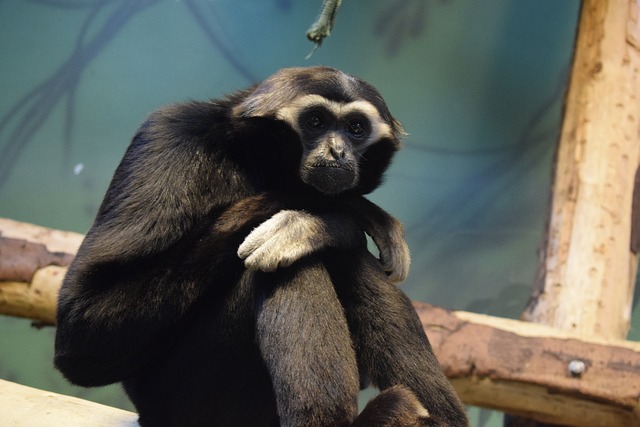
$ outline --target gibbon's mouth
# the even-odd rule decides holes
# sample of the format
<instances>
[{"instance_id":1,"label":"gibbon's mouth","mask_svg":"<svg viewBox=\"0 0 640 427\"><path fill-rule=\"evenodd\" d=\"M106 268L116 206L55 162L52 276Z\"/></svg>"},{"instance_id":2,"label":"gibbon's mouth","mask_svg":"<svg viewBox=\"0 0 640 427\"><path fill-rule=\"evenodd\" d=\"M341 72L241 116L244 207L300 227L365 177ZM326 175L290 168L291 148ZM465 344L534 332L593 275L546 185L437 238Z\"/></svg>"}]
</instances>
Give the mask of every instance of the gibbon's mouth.
<instances>
[{"instance_id":1,"label":"gibbon's mouth","mask_svg":"<svg viewBox=\"0 0 640 427\"><path fill-rule=\"evenodd\" d=\"M351 165L340 162L334 161L318 161L316 162L315 162L308 167L313 168L330 168L341 169L349 172L353 172L353 167L352 169Z\"/></svg>"},{"instance_id":2,"label":"gibbon's mouth","mask_svg":"<svg viewBox=\"0 0 640 427\"><path fill-rule=\"evenodd\" d=\"M338 162L321 162L315 163L304 169L302 176L302 180L307 184L312 186L321 192L328 195L335 195L351 189L356 185L358 176L354 169Z\"/></svg>"}]
</instances>

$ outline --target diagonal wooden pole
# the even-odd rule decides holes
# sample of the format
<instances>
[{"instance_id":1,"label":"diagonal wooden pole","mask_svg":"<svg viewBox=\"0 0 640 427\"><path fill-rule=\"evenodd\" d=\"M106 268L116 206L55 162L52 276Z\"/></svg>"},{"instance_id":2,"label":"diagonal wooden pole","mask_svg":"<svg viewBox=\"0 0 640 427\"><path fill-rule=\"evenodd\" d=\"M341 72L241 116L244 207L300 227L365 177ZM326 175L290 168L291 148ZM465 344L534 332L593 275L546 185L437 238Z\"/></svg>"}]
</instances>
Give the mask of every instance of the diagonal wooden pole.
<instances>
[{"instance_id":1,"label":"diagonal wooden pole","mask_svg":"<svg viewBox=\"0 0 640 427\"><path fill-rule=\"evenodd\" d=\"M638 197L640 191L634 187L637 180L640 155L640 25L639 18L640 0L583 0L570 85L566 102L564 121L556 159L552 198L546 240L542 249L537 282L522 319L545 324L584 336L625 339L629 330L634 286L638 262ZM506 416L505 427L542 425L523 418ZM577 359L574 367L581 376L590 367Z\"/></svg>"},{"instance_id":2,"label":"diagonal wooden pole","mask_svg":"<svg viewBox=\"0 0 640 427\"><path fill-rule=\"evenodd\" d=\"M632 211L635 177L640 157L640 28L638 20L639 0L585 0L582 8L574 62L556 163L550 214L545 248L543 248L537 284L522 318L590 336L596 335L611 338L625 338L629 330L633 290L638 260L631 247Z\"/></svg>"}]
</instances>

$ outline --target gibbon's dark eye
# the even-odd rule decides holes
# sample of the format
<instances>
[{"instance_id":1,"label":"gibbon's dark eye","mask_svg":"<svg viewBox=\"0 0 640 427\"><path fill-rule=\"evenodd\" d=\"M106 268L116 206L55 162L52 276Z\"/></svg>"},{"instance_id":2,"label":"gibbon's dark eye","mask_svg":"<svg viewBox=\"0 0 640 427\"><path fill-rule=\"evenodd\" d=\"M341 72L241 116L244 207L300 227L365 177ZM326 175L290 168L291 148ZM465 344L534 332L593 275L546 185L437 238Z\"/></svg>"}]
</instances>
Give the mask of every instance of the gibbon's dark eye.
<instances>
[{"instance_id":1,"label":"gibbon's dark eye","mask_svg":"<svg viewBox=\"0 0 640 427\"><path fill-rule=\"evenodd\" d=\"M356 139L361 139L365 137L367 133L367 123L360 119L352 119L347 122L346 128L346 132L352 137Z\"/></svg>"},{"instance_id":2,"label":"gibbon's dark eye","mask_svg":"<svg viewBox=\"0 0 640 427\"><path fill-rule=\"evenodd\" d=\"M322 114L313 112L307 114L304 120L306 126L311 130L320 130L326 128L326 121Z\"/></svg>"}]
</instances>

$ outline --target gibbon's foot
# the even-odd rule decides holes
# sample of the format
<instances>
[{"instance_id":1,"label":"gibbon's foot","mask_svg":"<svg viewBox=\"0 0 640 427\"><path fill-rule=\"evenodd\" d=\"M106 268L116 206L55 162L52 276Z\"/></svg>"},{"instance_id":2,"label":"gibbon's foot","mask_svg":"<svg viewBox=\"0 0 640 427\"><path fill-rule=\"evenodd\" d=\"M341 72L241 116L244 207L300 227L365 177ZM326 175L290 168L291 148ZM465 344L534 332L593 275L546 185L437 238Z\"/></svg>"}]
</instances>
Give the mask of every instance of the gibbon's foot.
<instances>
[{"instance_id":1,"label":"gibbon's foot","mask_svg":"<svg viewBox=\"0 0 640 427\"><path fill-rule=\"evenodd\" d=\"M422 405L411 391L405 387L400 385L396 385L383 391L368 403L352 425L354 427L418 427L437 426L444 427L449 425L429 416L429 413Z\"/></svg>"}]
</instances>

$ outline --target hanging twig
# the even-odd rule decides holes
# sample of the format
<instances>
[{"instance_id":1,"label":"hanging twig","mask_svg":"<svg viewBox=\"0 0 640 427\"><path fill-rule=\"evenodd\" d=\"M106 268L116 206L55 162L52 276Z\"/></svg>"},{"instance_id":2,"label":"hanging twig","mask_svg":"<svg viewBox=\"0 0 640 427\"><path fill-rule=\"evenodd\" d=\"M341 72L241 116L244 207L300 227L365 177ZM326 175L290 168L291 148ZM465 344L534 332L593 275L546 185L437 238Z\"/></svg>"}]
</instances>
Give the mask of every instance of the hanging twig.
<instances>
[{"instance_id":1,"label":"hanging twig","mask_svg":"<svg viewBox=\"0 0 640 427\"><path fill-rule=\"evenodd\" d=\"M313 50L307 55L306 59L309 59L312 55L321 45L324 39L329 36L334 24L335 19L338 10L341 4L341 0L324 0L320 14L316 20L307 31L307 38L311 41L315 43Z\"/></svg>"}]
</instances>

